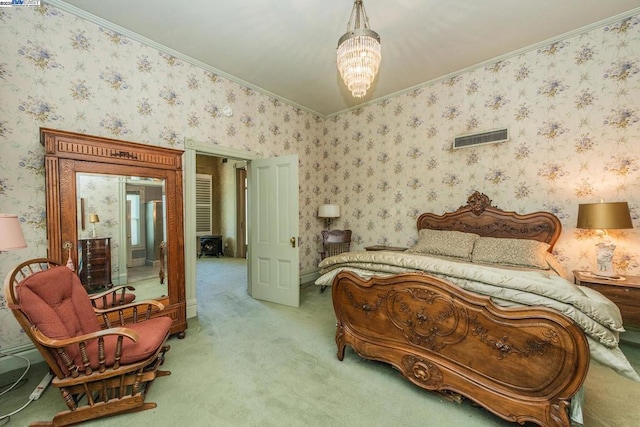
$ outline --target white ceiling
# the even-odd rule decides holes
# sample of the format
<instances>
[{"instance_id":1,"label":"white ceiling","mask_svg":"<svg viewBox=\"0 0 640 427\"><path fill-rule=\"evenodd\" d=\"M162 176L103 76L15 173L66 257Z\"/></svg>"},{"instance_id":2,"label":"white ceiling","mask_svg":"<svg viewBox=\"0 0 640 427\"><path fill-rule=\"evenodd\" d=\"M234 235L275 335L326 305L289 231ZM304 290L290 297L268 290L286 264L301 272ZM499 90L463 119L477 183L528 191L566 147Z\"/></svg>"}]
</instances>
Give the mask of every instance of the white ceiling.
<instances>
[{"instance_id":1,"label":"white ceiling","mask_svg":"<svg viewBox=\"0 0 640 427\"><path fill-rule=\"evenodd\" d=\"M366 0L364 4L372 29L381 35L383 58L378 77L364 98L354 99L341 81L335 63L337 41L345 31L353 4L353 0L110 0L106 1L88 0L45 1L115 30L124 29L125 35L139 34L153 46L164 46L237 82L273 95L310 111L326 116L406 90L479 63L536 45L628 12L640 7L640 0Z\"/></svg>"}]
</instances>

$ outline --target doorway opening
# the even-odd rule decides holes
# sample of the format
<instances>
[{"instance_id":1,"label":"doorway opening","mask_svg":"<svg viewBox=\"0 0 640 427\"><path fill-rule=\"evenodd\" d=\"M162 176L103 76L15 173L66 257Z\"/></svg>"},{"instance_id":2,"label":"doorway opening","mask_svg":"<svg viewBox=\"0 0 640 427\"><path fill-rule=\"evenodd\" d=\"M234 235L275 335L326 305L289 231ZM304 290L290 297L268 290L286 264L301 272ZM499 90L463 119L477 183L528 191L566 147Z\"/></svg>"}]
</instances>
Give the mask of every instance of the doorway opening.
<instances>
[{"instance_id":1,"label":"doorway opening","mask_svg":"<svg viewBox=\"0 0 640 427\"><path fill-rule=\"evenodd\" d=\"M246 167L248 162L216 156L196 153L196 237L198 241L198 259L205 256L246 258L247 250L247 195L248 188Z\"/></svg>"},{"instance_id":2,"label":"doorway opening","mask_svg":"<svg viewBox=\"0 0 640 427\"><path fill-rule=\"evenodd\" d=\"M218 171L212 179L212 187L215 187L217 178L220 190L212 189L212 193L218 190L218 195L212 197L212 222L211 235L220 235L222 240L222 259L226 261L233 259L246 264L244 283L238 286L244 286L249 294L250 267L247 262L247 226L246 217L251 209L247 206L246 185L240 192L237 188L238 173L244 173L246 178L246 169L249 162L258 157L253 153L187 140L185 144L185 168L186 206L196 206L196 175L209 172L199 167L199 160L206 160L219 166ZM197 263L200 252L200 237L196 231L196 215L188 213L188 207L185 217L185 278L187 306L187 318L195 317L197 313ZM221 201L216 205L216 197ZM203 256L203 260L212 258Z\"/></svg>"},{"instance_id":3,"label":"doorway opening","mask_svg":"<svg viewBox=\"0 0 640 427\"><path fill-rule=\"evenodd\" d=\"M222 289L232 290L237 295L244 293L247 285L247 238L246 233L247 197L246 162L222 157L196 153L196 164L197 186L196 191L196 235L198 243L198 252L196 266L196 293L198 305L198 314L207 317L212 301L219 298ZM206 200L209 206L204 206ZM207 185L197 185L202 183Z\"/></svg>"},{"instance_id":4,"label":"doorway opening","mask_svg":"<svg viewBox=\"0 0 640 427\"><path fill-rule=\"evenodd\" d=\"M196 236L196 217L194 207L196 203L196 190L197 154L225 159L231 164L244 163L247 167L247 205L245 218L248 218L246 229L247 241L246 245L247 267L246 293L253 298L298 307L299 303L299 231L298 156L294 154L279 157L267 158L239 150L187 140L185 144L185 173L186 199L184 252L185 258L185 286L187 305L187 318L197 317L196 276L198 240ZM224 247L229 250L229 243Z\"/></svg>"}]
</instances>

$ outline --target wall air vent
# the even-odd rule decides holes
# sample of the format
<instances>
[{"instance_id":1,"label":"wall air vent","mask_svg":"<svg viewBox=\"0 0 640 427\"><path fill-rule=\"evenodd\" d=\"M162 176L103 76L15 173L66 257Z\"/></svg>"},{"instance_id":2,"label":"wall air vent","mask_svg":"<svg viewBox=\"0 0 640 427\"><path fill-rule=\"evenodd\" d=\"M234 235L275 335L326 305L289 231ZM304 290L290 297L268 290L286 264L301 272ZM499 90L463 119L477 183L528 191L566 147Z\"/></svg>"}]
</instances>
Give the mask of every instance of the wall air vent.
<instances>
[{"instance_id":1,"label":"wall air vent","mask_svg":"<svg viewBox=\"0 0 640 427\"><path fill-rule=\"evenodd\" d=\"M494 130L481 133L458 136L454 138L453 149L464 148L474 146L504 142L509 140L509 133L507 128Z\"/></svg>"}]
</instances>

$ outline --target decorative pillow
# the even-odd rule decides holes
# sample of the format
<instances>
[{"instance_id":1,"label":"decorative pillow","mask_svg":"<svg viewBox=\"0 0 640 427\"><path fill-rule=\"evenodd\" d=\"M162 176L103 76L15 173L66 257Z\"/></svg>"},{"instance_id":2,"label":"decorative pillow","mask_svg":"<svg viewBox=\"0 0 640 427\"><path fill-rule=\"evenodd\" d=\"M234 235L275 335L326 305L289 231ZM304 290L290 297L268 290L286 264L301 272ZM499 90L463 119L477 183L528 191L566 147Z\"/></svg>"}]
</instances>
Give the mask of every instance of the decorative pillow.
<instances>
[{"instance_id":1,"label":"decorative pillow","mask_svg":"<svg viewBox=\"0 0 640 427\"><path fill-rule=\"evenodd\" d=\"M407 253L445 256L460 258L466 260L471 260L471 255L475 240L480 237L478 234L455 231L422 229L419 232L419 236L417 244L406 251Z\"/></svg>"},{"instance_id":2,"label":"decorative pillow","mask_svg":"<svg viewBox=\"0 0 640 427\"><path fill-rule=\"evenodd\" d=\"M481 237L475 240L471 258L472 262L510 265L517 266L530 267L547 270L549 267L547 259L549 244L533 240L522 239L504 238Z\"/></svg>"}]
</instances>

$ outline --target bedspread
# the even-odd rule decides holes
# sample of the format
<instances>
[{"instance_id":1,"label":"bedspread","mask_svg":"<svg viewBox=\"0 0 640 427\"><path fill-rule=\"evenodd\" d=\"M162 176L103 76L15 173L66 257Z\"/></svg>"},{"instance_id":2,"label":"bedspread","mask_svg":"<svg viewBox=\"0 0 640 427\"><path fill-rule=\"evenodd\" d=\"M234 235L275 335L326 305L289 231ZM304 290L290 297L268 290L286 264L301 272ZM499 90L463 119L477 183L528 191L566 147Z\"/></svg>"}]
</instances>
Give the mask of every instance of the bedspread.
<instances>
[{"instance_id":1,"label":"bedspread","mask_svg":"<svg viewBox=\"0 0 640 427\"><path fill-rule=\"evenodd\" d=\"M619 333L624 331L621 315L617 306L601 294L589 288L578 286L551 272L543 270L514 270L407 253L376 251L378 252L349 252L327 258L319 264L322 275L315 283L319 285L330 285L338 272L347 269L365 278L411 272L422 272L445 280L469 291L489 296L497 304L503 306L525 305L530 306L544 306L557 310L575 321L584 331L588 339L592 357L626 377L640 382L640 377L631 366L618 346Z\"/></svg>"}]
</instances>

